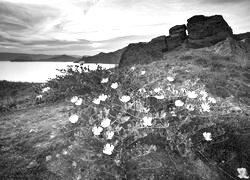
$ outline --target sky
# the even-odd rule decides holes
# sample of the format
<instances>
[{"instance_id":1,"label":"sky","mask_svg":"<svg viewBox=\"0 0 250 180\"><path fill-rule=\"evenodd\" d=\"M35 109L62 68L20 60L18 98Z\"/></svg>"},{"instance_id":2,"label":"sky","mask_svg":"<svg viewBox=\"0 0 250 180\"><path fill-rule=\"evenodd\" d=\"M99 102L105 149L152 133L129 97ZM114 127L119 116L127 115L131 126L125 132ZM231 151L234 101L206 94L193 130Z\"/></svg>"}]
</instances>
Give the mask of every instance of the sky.
<instances>
[{"instance_id":1,"label":"sky","mask_svg":"<svg viewBox=\"0 0 250 180\"><path fill-rule=\"evenodd\" d=\"M208 16L217 14L221 14L236 34L250 31L250 0L0 0L0 52L12 52L42 54L51 54L88 55L93 55L102 52L110 52L125 47L130 43L141 42L146 42L157 36L164 35L168 35L169 28L178 24L187 24L187 19L195 15L203 14Z\"/></svg>"}]
</instances>

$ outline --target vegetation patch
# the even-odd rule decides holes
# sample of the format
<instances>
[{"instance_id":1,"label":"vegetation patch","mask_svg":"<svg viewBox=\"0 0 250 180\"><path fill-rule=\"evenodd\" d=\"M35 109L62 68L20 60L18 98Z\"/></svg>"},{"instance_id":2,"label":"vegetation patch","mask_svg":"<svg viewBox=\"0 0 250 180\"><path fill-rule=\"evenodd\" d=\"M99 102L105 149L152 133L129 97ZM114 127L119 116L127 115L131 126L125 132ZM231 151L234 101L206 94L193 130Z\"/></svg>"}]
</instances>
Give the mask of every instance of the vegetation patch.
<instances>
[{"instance_id":1,"label":"vegetation patch","mask_svg":"<svg viewBox=\"0 0 250 180\"><path fill-rule=\"evenodd\" d=\"M9 171L12 162L17 162L10 158L17 158L20 154L29 160L23 164L17 163L16 168L23 167L23 178L28 173L49 179L131 179L203 179L207 180L214 179L227 179L247 178L250 166L249 139L249 133L250 123L249 119L250 111L247 102L247 87L241 83L237 84L236 79L243 78L246 83L247 76L245 71L238 75L230 70L229 66L220 65L211 70L211 64L205 66L200 64L193 64L189 61L184 67L181 63L175 65L163 60L146 65L140 65L104 70L99 67L95 71L79 66L71 66L65 70L61 70L64 74L48 81L39 92L43 95L40 100L43 104L45 109L42 113L36 113L37 119L35 127L48 130L34 133L31 137L26 130L20 129L21 140L14 139L18 134L10 135L9 127L2 129L9 135L1 135L2 152L6 155L0 161L10 165L1 167L5 173L0 175L20 175L15 171ZM59 103L57 108L52 114L49 110L54 102ZM230 71L223 74L219 72L222 67ZM6 127L7 118L1 120ZM214 63L224 64L215 58ZM9 151L17 153L11 157ZM46 119L52 123L46 126ZM6 146L7 141L13 146L11 147ZM64 120L60 123L55 123L60 119ZM50 129L54 125L55 129ZM34 167L37 171L32 171Z\"/></svg>"}]
</instances>

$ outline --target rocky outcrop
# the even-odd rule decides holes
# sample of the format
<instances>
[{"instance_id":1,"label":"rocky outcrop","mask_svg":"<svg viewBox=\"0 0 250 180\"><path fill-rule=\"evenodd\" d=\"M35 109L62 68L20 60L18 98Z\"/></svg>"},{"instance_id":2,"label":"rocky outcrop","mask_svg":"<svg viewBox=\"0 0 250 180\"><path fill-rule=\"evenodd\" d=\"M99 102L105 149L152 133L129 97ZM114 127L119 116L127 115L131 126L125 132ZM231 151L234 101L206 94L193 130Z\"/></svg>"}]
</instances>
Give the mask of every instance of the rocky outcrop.
<instances>
[{"instance_id":1,"label":"rocky outcrop","mask_svg":"<svg viewBox=\"0 0 250 180\"><path fill-rule=\"evenodd\" d=\"M173 37L177 37L183 40L187 38L186 31L187 28L185 24L181 25L177 25L169 29L169 33L170 37L175 38Z\"/></svg>"},{"instance_id":2,"label":"rocky outcrop","mask_svg":"<svg viewBox=\"0 0 250 180\"><path fill-rule=\"evenodd\" d=\"M226 39L226 38L234 36L233 35L232 30L230 27L221 15L216 15L207 17L202 15L198 15L190 18L187 22L188 39L188 43L189 47L194 48L208 47Z\"/></svg>"},{"instance_id":3,"label":"rocky outcrop","mask_svg":"<svg viewBox=\"0 0 250 180\"><path fill-rule=\"evenodd\" d=\"M224 57L228 57L232 60L233 60L243 67L249 67L250 65L250 49L247 42L238 41L232 38L228 38L224 41L220 42L213 46L204 48L207 51L205 52L210 52L213 54L218 55Z\"/></svg>"},{"instance_id":4,"label":"rocky outcrop","mask_svg":"<svg viewBox=\"0 0 250 180\"><path fill-rule=\"evenodd\" d=\"M177 25L171 28L170 28L169 32L169 36L166 37L166 42L167 48L166 50L168 51L173 49L181 45L187 37L186 32L186 25L182 24L184 25Z\"/></svg>"},{"instance_id":5,"label":"rocky outcrop","mask_svg":"<svg viewBox=\"0 0 250 180\"><path fill-rule=\"evenodd\" d=\"M92 56L86 56L82 57L82 60L81 58L80 62L89 63L94 63L111 64L119 64L120 59L122 54L125 50L127 48L123 48L113 52L105 53L102 52L96 55Z\"/></svg>"},{"instance_id":6,"label":"rocky outcrop","mask_svg":"<svg viewBox=\"0 0 250 180\"><path fill-rule=\"evenodd\" d=\"M83 58L79 61L81 62L88 63L94 63L115 64L119 64L119 66L124 66L132 64L142 64L149 63L154 61L159 60L163 57L163 49L166 49L166 36L161 36L151 40L150 42L143 42L130 44L126 47L122 49L113 52L107 53L100 53L96 55L92 56L82 57Z\"/></svg>"},{"instance_id":7,"label":"rocky outcrop","mask_svg":"<svg viewBox=\"0 0 250 180\"><path fill-rule=\"evenodd\" d=\"M163 59L163 54L171 54L170 50L171 51L175 51L178 46L184 46L178 49L186 49L186 47L193 48L200 48L209 47L214 45L227 39L228 38L237 41L242 41L234 47L239 49L234 52L233 48L225 46L218 46L216 52L219 54L223 53L230 54L239 54L239 56L237 55L236 59L243 58L247 65L248 64L247 57L249 56L243 57L244 53L249 54L250 50L250 33L246 33L235 35L234 36L232 30L230 27L221 15L207 16L200 15L196 15L187 20L187 24L177 25L169 29L169 36L161 36L153 39L149 42L143 42L130 44L126 47L117 51L109 53L101 53L94 56L88 57L83 57L82 60L88 63L100 63L119 64L119 66L125 66L133 64L144 64ZM229 43L223 43L225 44L232 45L233 41ZM186 33L187 30L188 36Z\"/></svg>"},{"instance_id":8,"label":"rocky outcrop","mask_svg":"<svg viewBox=\"0 0 250 180\"><path fill-rule=\"evenodd\" d=\"M125 66L133 64L143 64L148 63L159 60L163 58L163 49L166 49L166 36L161 36L151 40L150 42L146 43L141 43L129 44L126 48L126 49L123 53L120 60L119 66Z\"/></svg>"},{"instance_id":9,"label":"rocky outcrop","mask_svg":"<svg viewBox=\"0 0 250 180\"><path fill-rule=\"evenodd\" d=\"M246 39L250 39L250 32L246 32L248 33L243 33L234 35L234 38L239 41Z\"/></svg>"}]
</instances>

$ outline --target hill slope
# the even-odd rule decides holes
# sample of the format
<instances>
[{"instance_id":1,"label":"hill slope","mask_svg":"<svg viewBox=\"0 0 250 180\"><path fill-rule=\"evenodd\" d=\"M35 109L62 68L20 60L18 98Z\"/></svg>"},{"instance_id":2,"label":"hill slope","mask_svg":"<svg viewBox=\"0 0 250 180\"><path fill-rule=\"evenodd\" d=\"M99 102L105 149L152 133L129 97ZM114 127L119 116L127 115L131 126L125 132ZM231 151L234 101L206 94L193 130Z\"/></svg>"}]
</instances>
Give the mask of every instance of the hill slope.
<instances>
[{"instance_id":1,"label":"hill slope","mask_svg":"<svg viewBox=\"0 0 250 180\"><path fill-rule=\"evenodd\" d=\"M20 111L15 111L0 117L1 127L1 169L0 177L55 179L89 179L97 177L104 179L116 179L112 175L125 173L128 179L152 179L169 178L211 180L228 180L237 178L237 168L242 167L249 168L249 133L250 123L249 119L250 91L250 80L249 67L243 65L244 61L240 62L240 58L234 58L234 53L229 46L233 45L234 41L227 40L213 46L197 49L191 49L183 47L167 52L161 60L143 65L134 65L134 71L127 67L110 70L109 82L105 85L99 82L103 77L107 77L109 71L101 71L95 72L89 77L91 73L83 74L75 72L71 75L53 80L48 84L52 89L46 96L59 96L68 92L64 103L57 103ZM205 88L207 93L218 101L211 113L217 108L224 108L216 112L226 114L215 114L195 116L191 119L181 119L183 109L177 110L177 117L172 117L164 120L169 123L163 135L159 137L154 135L161 132L160 127L155 131L146 131L147 136L142 136L139 141L127 139L132 145L127 147L130 151L136 153L126 157L127 165L114 165L115 156L102 156L102 151L98 151L97 155L89 154L92 150L85 144L87 140L80 137L86 135L96 143L105 139L93 135L90 127L86 129L88 122L87 114L92 112L91 107L93 103L89 101L97 94L103 93L110 94L110 99L115 98L120 93L126 93L131 96L132 101L141 102L150 103L153 112L160 108L169 107L169 102L164 105L165 100L141 99L137 90L144 88L147 90L141 94L145 98L147 93L153 92L154 88L161 87L167 93L168 84L177 91L173 98L179 98L180 88L195 88L194 79L201 89ZM68 120L69 114L81 110L82 118L75 124L71 124ZM73 95L81 96L87 104L77 107L69 101ZM213 142L205 142L202 135L203 131L212 133ZM109 89L112 82L119 82L119 90ZM189 143L185 140L187 135L192 141L194 150L189 149ZM115 105L120 101L109 101L114 103L107 107L119 108ZM99 156L103 157L96 164L94 159ZM175 80L171 83L167 80L170 75ZM144 151L148 146L152 147L150 151ZM109 105L109 102L103 102L102 106ZM100 169L106 173L97 173ZM130 111L126 116L136 112ZM156 151L152 150L153 146L157 147ZM177 147L169 142L177 143ZM135 122L140 122L140 116ZM87 87L90 91L84 91ZM100 149L102 143L97 146ZM118 105L123 107L123 103ZM160 122L164 119L155 121Z\"/></svg>"}]
</instances>

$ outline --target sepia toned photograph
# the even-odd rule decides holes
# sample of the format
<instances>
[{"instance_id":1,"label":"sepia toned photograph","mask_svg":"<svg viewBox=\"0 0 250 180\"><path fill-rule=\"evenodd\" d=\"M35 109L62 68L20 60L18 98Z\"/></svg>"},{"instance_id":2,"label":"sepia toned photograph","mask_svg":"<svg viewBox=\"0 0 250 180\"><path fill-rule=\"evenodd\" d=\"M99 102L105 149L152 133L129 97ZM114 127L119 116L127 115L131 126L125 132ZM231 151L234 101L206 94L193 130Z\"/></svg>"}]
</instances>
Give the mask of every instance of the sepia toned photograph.
<instances>
[{"instance_id":1,"label":"sepia toned photograph","mask_svg":"<svg viewBox=\"0 0 250 180\"><path fill-rule=\"evenodd\" d=\"M0 0L0 180L245 180L250 179L250 0Z\"/></svg>"}]
</instances>

